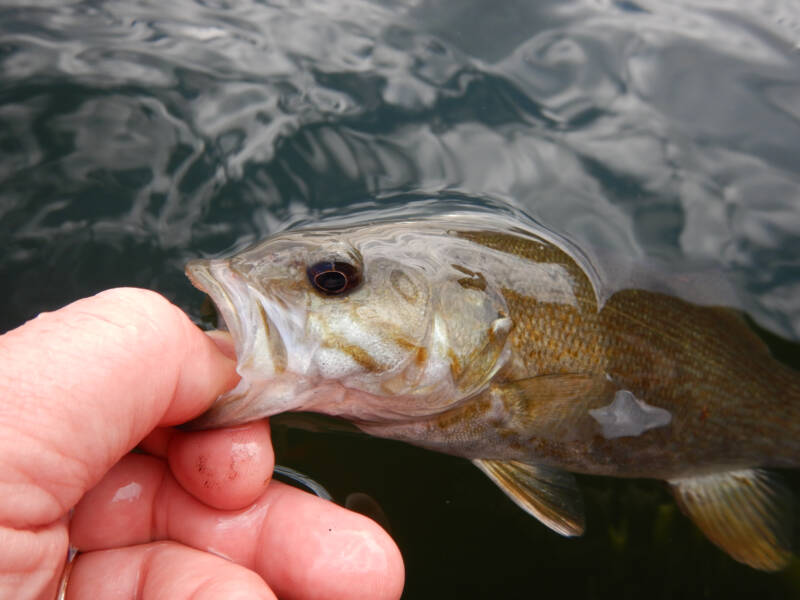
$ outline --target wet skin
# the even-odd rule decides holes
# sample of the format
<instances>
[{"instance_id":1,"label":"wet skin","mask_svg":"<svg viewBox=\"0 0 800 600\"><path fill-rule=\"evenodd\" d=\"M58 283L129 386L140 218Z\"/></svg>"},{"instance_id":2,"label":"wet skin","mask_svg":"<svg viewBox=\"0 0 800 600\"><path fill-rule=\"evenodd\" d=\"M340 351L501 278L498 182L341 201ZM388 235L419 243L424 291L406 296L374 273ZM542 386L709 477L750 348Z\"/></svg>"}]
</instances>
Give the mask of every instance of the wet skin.
<instances>
[{"instance_id":1,"label":"wet skin","mask_svg":"<svg viewBox=\"0 0 800 600\"><path fill-rule=\"evenodd\" d=\"M469 458L524 509L563 535L580 535L584 529L583 506L572 472L667 480L680 506L714 542L740 561L763 570L781 569L790 559L791 494L766 467L800 467L800 374L778 363L737 312L727 308L697 305L654 289L610 289L576 248L548 233L499 217L468 213L395 221L365 222L280 233L228 259L192 261L186 269L193 282L212 296L233 334L242 382L194 423L198 426L230 425L289 410L310 410L346 418L366 432Z\"/></svg>"},{"instance_id":2,"label":"wet skin","mask_svg":"<svg viewBox=\"0 0 800 600\"><path fill-rule=\"evenodd\" d=\"M0 395L3 399L0 436L0 597L53 599L70 542L82 551L75 562L66 598L354 598L399 598L403 583L402 558L389 536L372 521L302 491L270 480L273 459L267 422L200 433L177 432L170 427L198 415L238 379L232 361L210 338L198 330L179 309L154 292L120 288L45 314L0 337Z\"/></svg>"}]
</instances>

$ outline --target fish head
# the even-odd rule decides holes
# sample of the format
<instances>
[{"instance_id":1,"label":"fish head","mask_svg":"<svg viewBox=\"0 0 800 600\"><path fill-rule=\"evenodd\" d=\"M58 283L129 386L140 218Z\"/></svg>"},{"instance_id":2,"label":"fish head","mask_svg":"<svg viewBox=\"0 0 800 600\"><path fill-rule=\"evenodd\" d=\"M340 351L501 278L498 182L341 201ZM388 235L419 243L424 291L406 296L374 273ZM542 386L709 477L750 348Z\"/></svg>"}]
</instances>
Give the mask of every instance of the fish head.
<instances>
[{"instance_id":1,"label":"fish head","mask_svg":"<svg viewBox=\"0 0 800 600\"><path fill-rule=\"evenodd\" d=\"M209 294L233 337L242 382L222 397L193 424L199 427L231 425L291 410L311 410L358 421L377 422L418 417L439 413L484 387L501 366L508 353L506 341L511 325L502 295L483 276L455 262L439 231L422 233L379 226L346 229L286 232L278 234L231 258L190 261L186 271L195 286Z\"/></svg>"}]
</instances>

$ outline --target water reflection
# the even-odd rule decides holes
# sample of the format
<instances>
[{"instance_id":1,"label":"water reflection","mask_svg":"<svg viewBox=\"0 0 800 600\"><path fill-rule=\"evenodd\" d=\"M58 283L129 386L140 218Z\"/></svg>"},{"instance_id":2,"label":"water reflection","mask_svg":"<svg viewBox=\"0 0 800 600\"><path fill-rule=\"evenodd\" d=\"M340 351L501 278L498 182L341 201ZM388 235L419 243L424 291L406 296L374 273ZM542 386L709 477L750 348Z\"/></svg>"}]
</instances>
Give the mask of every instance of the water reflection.
<instances>
[{"instance_id":1,"label":"water reflection","mask_svg":"<svg viewBox=\"0 0 800 600\"><path fill-rule=\"evenodd\" d=\"M725 270L740 301L765 328L800 341L800 6L792 0L683 0L678 2L589 0L535 2L471 0L446 5L435 0L330 0L315 2L180 0L169 3L89 0L27 2L16 0L0 6L0 235L5 249L0 265L0 329L7 329L41 311L115 284L156 288L192 311L199 304L181 272L187 258L240 246L292 222L366 200L451 191L509 202L576 243L643 266L641 270L681 270L700 261L704 269Z\"/></svg>"},{"instance_id":2,"label":"water reflection","mask_svg":"<svg viewBox=\"0 0 800 600\"><path fill-rule=\"evenodd\" d=\"M64 267L50 251L55 237L69 245L82 244L87 233L167 249L170 269L182 262L190 245L212 251L275 229L287 218L389 191L457 189L507 199L565 235L631 256L704 259L730 270L758 321L787 336L800 337L799 281L797 200L800 78L798 9L792 2L738 3L513 2L499 10L475 0L446 11L437 2L222 3L177 2L167 6L122 2L7 4L0 12L2 159L2 230L12 245L4 270L25 270L32 258L58 271ZM43 306L21 290L8 326ZM132 273L138 284L174 287L162 274L154 282ZM80 295L77 284L66 296Z\"/></svg>"}]
</instances>

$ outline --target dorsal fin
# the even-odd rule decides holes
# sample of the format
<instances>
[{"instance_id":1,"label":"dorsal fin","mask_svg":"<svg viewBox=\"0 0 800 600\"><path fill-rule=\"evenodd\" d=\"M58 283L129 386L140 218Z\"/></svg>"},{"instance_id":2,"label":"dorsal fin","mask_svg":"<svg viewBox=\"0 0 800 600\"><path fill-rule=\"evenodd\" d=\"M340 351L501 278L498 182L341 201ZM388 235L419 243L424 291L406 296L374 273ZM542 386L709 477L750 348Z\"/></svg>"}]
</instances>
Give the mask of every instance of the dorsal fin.
<instances>
[{"instance_id":1,"label":"dorsal fin","mask_svg":"<svg viewBox=\"0 0 800 600\"><path fill-rule=\"evenodd\" d=\"M787 565L792 555L791 546L793 508L792 493L772 475L761 469L745 469L670 481L671 488L680 507L696 524L710 540L736 560L755 568L767 571L779 570Z\"/></svg>"},{"instance_id":2,"label":"dorsal fin","mask_svg":"<svg viewBox=\"0 0 800 600\"><path fill-rule=\"evenodd\" d=\"M582 498L573 475L565 471L547 467L531 465L512 460L507 461L483 459L476 459L472 462L480 469L512 499L521 508L555 531L566 536L579 536L585 531L585 521Z\"/></svg>"}]
</instances>

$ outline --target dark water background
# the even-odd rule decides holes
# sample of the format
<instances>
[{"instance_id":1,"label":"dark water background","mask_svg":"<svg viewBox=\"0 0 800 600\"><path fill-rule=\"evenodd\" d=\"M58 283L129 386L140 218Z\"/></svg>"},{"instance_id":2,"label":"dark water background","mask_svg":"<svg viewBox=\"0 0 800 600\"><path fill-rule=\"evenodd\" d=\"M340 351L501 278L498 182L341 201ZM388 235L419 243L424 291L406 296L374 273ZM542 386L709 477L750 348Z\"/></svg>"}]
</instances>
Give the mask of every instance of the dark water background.
<instances>
[{"instance_id":1,"label":"dark water background","mask_svg":"<svg viewBox=\"0 0 800 600\"><path fill-rule=\"evenodd\" d=\"M131 285L157 289L199 319L201 299L182 274L186 259L239 247L291 222L367 202L396 206L410 193L437 196L444 206L451 192L509 202L575 242L666 268L699 263L727 274L740 305L761 325L790 342L772 341L783 358L798 367L800 331L800 4L792 0L608 1L334 1L0 1L0 332L39 313L112 286ZM357 489L379 501L407 561L407 598L529 597L626 598L800 597L800 565L770 576L737 564L711 546L682 516L658 482L584 478L589 532L579 540L562 539L519 511L469 463L381 440L278 429L279 459L322 481L338 499Z\"/></svg>"}]
</instances>

